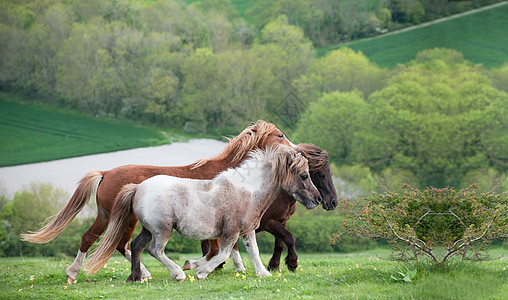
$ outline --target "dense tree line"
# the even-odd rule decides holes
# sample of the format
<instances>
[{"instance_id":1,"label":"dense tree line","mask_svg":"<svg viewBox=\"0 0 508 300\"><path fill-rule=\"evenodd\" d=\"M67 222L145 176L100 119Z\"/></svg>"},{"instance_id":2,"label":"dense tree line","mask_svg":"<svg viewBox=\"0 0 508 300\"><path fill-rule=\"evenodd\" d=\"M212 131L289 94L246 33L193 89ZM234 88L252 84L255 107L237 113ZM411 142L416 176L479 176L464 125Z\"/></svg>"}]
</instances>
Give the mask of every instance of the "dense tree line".
<instances>
[{"instance_id":1,"label":"dense tree line","mask_svg":"<svg viewBox=\"0 0 508 300\"><path fill-rule=\"evenodd\" d=\"M343 17L348 2L354 10L377 11L376 18L390 22L414 23L490 2L482 1L442 5L440 0L378 1L375 7L356 1L344 1L337 7L330 1L275 1L272 8L256 14L252 26L235 14L228 1L200 1L187 4L174 0L144 1L55 0L39 1L9 1L0 2L0 90L21 93L54 105L70 107L96 115L105 114L195 132L235 133L254 120L265 119L275 122L286 132L305 142L313 142L327 150L342 176L359 179L357 171L371 179L360 184L369 186L374 182L408 182L418 186L466 185L473 181L503 180L508 167L507 142L506 91L508 84L508 65L489 70L470 63L458 52L440 49L424 51L411 62L391 70L379 68L362 54L343 47L320 58L315 57L313 44L327 43L334 39L327 36L340 32L328 26L354 24ZM302 105L298 111L290 112L294 103L282 101L292 92ZM294 113L294 123L280 122L281 112ZM266 1L260 1L252 11L268 5ZM413 15L422 7L425 15L417 18Z\"/></svg>"},{"instance_id":2,"label":"dense tree line","mask_svg":"<svg viewBox=\"0 0 508 300\"><path fill-rule=\"evenodd\" d=\"M316 46L328 45L377 35L412 25L418 24L497 2L497 0L463 1L435 0L403 0L351 1L321 0L317 1L303 0L260 0L246 13L251 17L256 27L261 28L275 17L281 14L287 15L290 24L300 27Z\"/></svg>"}]
</instances>

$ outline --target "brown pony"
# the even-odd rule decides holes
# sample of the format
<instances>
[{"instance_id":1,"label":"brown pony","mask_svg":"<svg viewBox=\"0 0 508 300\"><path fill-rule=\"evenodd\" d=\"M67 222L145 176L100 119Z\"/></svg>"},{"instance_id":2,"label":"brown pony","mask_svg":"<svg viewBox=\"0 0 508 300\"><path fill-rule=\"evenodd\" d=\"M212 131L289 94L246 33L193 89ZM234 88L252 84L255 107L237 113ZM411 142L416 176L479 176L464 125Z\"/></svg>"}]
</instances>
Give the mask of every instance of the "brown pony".
<instances>
[{"instance_id":1,"label":"brown pony","mask_svg":"<svg viewBox=\"0 0 508 300\"><path fill-rule=\"evenodd\" d=\"M22 235L22 240L37 243L47 243L59 235L69 224L91 198L96 198L98 213L94 223L82 237L81 245L75 260L66 270L68 283L73 283L82 267L86 253L99 236L103 233L109 223L109 217L117 195L124 185L132 183L137 184L151 177L158 175L167 175L184 178L201 179L211 179L221 172L230 168L238 166L246 157L249 151L257 149L263 149L270 145L281 144L288 146L292 145L275 125L260 120L253 125L246 128L236 137L230 140L223 152L213 158L200 160L190 165L174 167L167 167L140 165L127 165L118 167L108 171L91 171L82 179L73 195L65 207L45 226L38 231ZM130 261L132 253L128 249L128 243L131 238L137 222L136 217L131 213L127 229L124 233L120 242L117 247L118 251ZM142 266L143 278L151 278L150 273Z\"/></svg>"},{"instance_id":2,"label":"brown pony","mask_svg":"<svg viewBox=\"0 0 508 300\"><path fill-rule=\"evenodd\" d=\"M296 200L287 193L283 191L279 195L275 202L270 206L263 216L260 222L260 226L256 230L256 232L266 231L274 235L275 239L274 251L268 265L268 270L279 270L281 254L285 243L288 249L288 254L285 260L286 265L290 271L295 271L297 267L297 261L298 257L296 253L294 236L286 229L287 222L296 210ZM294 148L308 159L309 170L311 179L321 195L323 208L327 210L334 210L338 204L337 194L334 185L327 152L312 144L298 144ZM209 260L218 253L219 240L206 240L201 242L203 254ZM232 256L236 267L242 264L241 259L237 256ZM222 264L217 268L222 268Z\"/></svg>"}]
</instances>

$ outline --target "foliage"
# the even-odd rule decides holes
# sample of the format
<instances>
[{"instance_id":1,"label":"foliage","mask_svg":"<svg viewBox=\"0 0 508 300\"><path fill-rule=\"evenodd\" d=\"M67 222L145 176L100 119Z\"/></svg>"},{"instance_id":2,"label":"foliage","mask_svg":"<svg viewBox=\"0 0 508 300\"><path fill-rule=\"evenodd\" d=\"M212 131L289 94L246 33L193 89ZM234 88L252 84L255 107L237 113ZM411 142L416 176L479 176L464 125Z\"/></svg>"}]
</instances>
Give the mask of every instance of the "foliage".
<instances>
[{"instance_id":1,"label":"foliage","mask_svg":"<svg viewBox=\"0 0 508 300\"><path fill-rule=\"evenodd\" d=\"M350 92L356 90L362 92L364 96L368 97L373 92L386 86L389 75L387 70L379 68L368 60L363 53L354 51L348 48L343 48L329 53L327 55L313 62L308 71L295 81L294 84L300 98L310 101L317 99L324 93L328 93L336 91L345 92Z\"/></svg>"},{"instance_id":2,"label":"foliage","mask_svg":"<svg viewBox=\"0 0 508 300\"><path fill-rule=\"evenodd\" d=\"M28 190L18 192L4 204L0 211L2 222L0 229L0 256L55 256L66 255L73 256L77 251L77 246L80 242L82 233L91 225L91 220L77 220L73 221L62 235L56 240L44 245L38 245L20 241L20 236L21 233L40 228L41 224L50 216L56 213L60 208L68 199L68 195L59 189L54 189L50 184L32 184Z\"/></svg>"},{"instance_id":3,"label":"foliage","mask_svg":"<svg viewBox=\"0 0 508 300\"><path fill-rule=\"evenodd\" d=\"M69 1L56 0L33 3L28 1L3 1L0 5L0 91L23 94L24 99L38 99L46 104L74 109L96 116L123 118L196 133L224 135L237 133L249 123L261 118L275 123L291 136L292 132L303 142L313 142L330 152L331 158L337 165L368 167L376 181L383 184L406 182L422 187L432 185L437 187L467 185L466 178L490 181L480 174L499 174L500 181L507 171L508 121L505 67L490 70L464 59L485 63L487 67L499 66L505 59L502 36L507 5L418 29L368 41L370 46L364 49L352 44L319 58L315 58L313 45L374 34L379 30L420 22L493 2L483 1L448 3L415 0L407 1L260 1L256 3L213 1L98 1ZM59 125L47 130L33 124L34 116L30 114L20 116L17 111L3 126L2 136L8 143L4 152L17 157L5 164L42 160L156 144L164 141L160 134L137 131L129 134L150 136L132 139L132 144L117 140L118 132L105 141L81 133L79 128ZM385 55L385 50L398 56L386 58L391 67L408 61L392 70L379 68L371 54ZM23 151L22 136L32 140L38 147L29 149L43 154L35 158ZM52 147L73 142L77 134L79 147L56 152ZM294 110L291 101L282 101L292 94L301 100L301 109ZM441 49L427 50L430 44L460 49L465 53ZM459 34L471 34L469 42L462 44ZM250 16L257 29L238 16ZM29 134L20 127L26 121L30 128ZM287 127L281 114L293 120ZM434 44L429 42L428 37L446 42ZM88 132L101 132L92 125ZM238 14L233 11L241 5L243 10ZM410 40L406 34L417 37L418 41ZM466 24L476 24L471 30Z\"/></svg>"},{"instance_id":4,"label":"foliage","mask_svg":"<svg viewBox=\"0 0 508 300\"><path fill-rule=\"evenodd\" d=\"M417 274L417 269L409 269L406 265L405 270L402 271L402 270L397 271L396 277L392 275L391 278L396 281L402 281L406 283L412 283L415 278Z\"/></svg>"},{"instance_id":5,"label":"foliage","mask_svg":"<svg viewBox=\"0 0 508 300\"><path fill-rule=\"evenodd\" d=\"M433 49L420 52L410 64L399 66L396 73L389 79L387 86L367 96L357 91L349 92L332 92L311 103L306 113L302 115L295 131L295 136L302 141L314 143L328 150L332 160L340 165L361 165L369 167L378 177L381 183L386 185L392 177L421 186L457 186L463 183L463 177L471 171L492 167L501 172L506 172L507 162L506 151L507 135L508 95L492 86L490 80L479 71L480 67L471 64L463 58L461 53L447 49Z\"/></svg>"},{"instance_id":6,"label":"foliage","mask_svg":"<svg viewBox=\"0 0 508 300\"><path fill-rule=\"evenodd\" d=\"M425 255L437 264L442 264L447 260L456 255L460 256L462 260L469 259L477 261L484 259L483 253L494 239L508 238L508 194L484 193L480 194L476 192L474 187L465 188L458 191L451 188L438 189L434 188L428 188L423 191L406 186L403 194L386 191L380 194L376 193L357 202L343 199L344 210L346 214L343 225L347 233L367 238L388 240L398 260L417 259ZM339 238L340 234L334 237Z\"/></svg>"}]
</instances>

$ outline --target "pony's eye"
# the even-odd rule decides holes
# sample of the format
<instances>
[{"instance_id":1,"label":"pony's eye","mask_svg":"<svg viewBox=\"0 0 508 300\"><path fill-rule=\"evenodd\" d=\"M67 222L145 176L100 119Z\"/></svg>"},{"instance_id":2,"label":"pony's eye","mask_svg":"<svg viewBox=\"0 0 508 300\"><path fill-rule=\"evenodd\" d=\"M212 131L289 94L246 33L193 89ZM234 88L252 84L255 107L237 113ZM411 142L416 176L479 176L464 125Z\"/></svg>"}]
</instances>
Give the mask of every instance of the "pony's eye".
<instances>
[{"instance_id":1,"label":"pony's eye","mask_svg":"<svg viewBox=\"0 0 508 300\"><path fill-rule=\"evenodd\" d=\"M283 138L284 136L282 133L278 135L278 138Z\"/></svg>"},{"instance_id":2,"label":"pony's eye","mask_svg":"<svg viewBox=\"0 0 508 300\"><path fill-rule=\"evenodd\" d=\"M308 175L306 174L302 174L301 177L302 180L307 180L308 179Z\"/></svg>"}]
</instances>

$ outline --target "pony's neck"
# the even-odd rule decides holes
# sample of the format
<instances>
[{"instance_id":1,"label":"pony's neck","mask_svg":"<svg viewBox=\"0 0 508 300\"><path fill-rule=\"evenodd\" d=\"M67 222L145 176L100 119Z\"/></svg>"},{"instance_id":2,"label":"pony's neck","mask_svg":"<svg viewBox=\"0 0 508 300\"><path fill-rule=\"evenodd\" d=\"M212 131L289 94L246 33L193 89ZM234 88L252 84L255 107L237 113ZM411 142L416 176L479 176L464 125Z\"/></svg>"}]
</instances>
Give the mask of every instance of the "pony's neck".
<instances>
[{"instance_id":1,"label":"pony's neck","mask_svg":"<svg viewBox=\"0 0 508 300\"><path fill-rule=\"evenodd\" d=\"M242 188L252 193L259 193L266 189L273 189L274 184L271 181L271 165L262 160L250 158L246 160L238 167L229 169L223 175L237 187Z\"/></svg>"}]
</instances>

